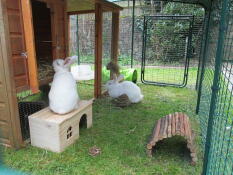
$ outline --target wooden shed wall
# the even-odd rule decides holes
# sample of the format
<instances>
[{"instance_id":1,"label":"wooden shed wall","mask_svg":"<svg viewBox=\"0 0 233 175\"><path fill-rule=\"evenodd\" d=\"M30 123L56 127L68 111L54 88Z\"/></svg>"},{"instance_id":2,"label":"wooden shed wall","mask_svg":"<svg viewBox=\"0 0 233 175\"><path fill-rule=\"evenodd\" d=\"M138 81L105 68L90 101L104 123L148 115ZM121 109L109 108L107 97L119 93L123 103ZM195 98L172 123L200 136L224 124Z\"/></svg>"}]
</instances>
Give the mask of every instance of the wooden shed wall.
<instances>
[{"instance_id":1,"label":"wooden shed wall","mask_svg":"<svg viewBox=\"0 0 233 175\"><path fill-rule=\"evenodd\" d=\"M21 146L22 142L18 110L17 106L16 91L14 78L14 74L12 65L14 61L12 58L11 50L10 46L12 34L9 32L8 17L6 12L7 10L7 5L6 1L10 0L1 0L0 3L0 143L6 145L10 146L17 147ZM12 16L13 19L16 16Z\"/></svg>"},{"instance_id":2,"label":"wooden shed wall","mask_svg":"<svg viewBox=\"0 0 233 175\"><path fill-rule=\"evenodd\" d=\"M24 90L35 89L39 89L35 87L29 87L36 84L31 81L36 82L37 78L33 72L33 71L37 71L35 66L29 67L28 63L32 63L31 59L37 59L30 57L30 53L28 58L22 54L27 53L27 48L25 42L26 39L31 37L25 37L25 32L26 35L35 33L32 31L27 31L31 29L24 25L23 17L22 6L22 0L5 0L6 5L7 9L6 13L8 18L9 31L10 35L11 57L13 64L14 76L15 84L17 92L20 92ZM66 8L66 1L62 0L31 0L34 1L39 1L47 3L47 7L51 9L51 23L52 45L53 59L60 58L65 58L68 48L68 44L67 40L68 36L68 30ZM34 40L34 35L30 41L26 42L29 43ZM28 21L32 16L26 16ZM29 8L30 6L24 7ZM29 11L32 9L30 7Z\"/></svg>"},{"instance_id":3,"label":"wooden shed wall","mask_svg":"<svg viewBox=\"0 0 233 175\"><path fill-rule=\"evenodd\" d=\"M13 64L14 76L15 84L18 92L19 91L29 89L29 80L28 73L27 60L26 56L22 54L27 52L26 51L24 36L24 31L22 17L21 0L7 0L6 3L9 28L10 37L11 53L11 57Z\"/></svg>"}]
</instances>

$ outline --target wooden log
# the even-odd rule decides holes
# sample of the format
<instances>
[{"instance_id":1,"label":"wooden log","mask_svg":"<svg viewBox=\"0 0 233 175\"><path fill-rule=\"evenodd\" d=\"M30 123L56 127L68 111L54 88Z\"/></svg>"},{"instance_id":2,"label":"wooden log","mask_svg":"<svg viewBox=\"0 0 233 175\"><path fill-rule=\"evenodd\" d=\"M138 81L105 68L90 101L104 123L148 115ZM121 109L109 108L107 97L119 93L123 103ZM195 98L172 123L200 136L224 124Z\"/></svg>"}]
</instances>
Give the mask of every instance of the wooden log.
<instances>
[{"instance_id":1,"label":"wooden log","mask_svg":"<svg viewBox=\"0 0 233 175\"><path fill-rule=\"evenodd\" d=\"M180 115L181 131L181 136L185 136L184 129L184 117L183 113L178 114Z\"/></svg>"},{"instance_id":2,"label":"wooden log","mask_svg":"<svg viewBox=\"0 0 233 175\"><path fill-rule=\"evenodd\" d=\"M167 117L165 117L164 120L164 126L163 124L164 128L163 126L163 131L160 137L161 137L161 139L167 138L166 134L167 136Z\"/></svg>"},{"instance_id":3,"label":"wooden log","mask_svg":"<svg viewBox=\"0 0 233 175\"><path fill-rule=\"evenodd\" d=\"M169 116L168 114L165 118L165 122L164 129L165 127L163 134L163 138L167 138L168 136L167 137L167 132L169 124Z\"/></svg>"},{"instance_id":4,"label":"wooden log","mask_svg":"<svg viewBox=\"0 0 233 175\"><path fill-rule=\"evenodd\" d=\"M184 116L184 120L185 134L185 138L188 139L189 138L189 134L187 133L189 133L188 129L189 131L188 121L187 120L187 116Z\"/></svg>"},{"instance_id":5,"label":"wooden log","mask_svg":"<svg viewBox=\"0 0 233 175\"><path fill-rule=\"evenodd\" d=\"M172 116L170 113L168 116L168 123L167 136L170 137L172 136L172 130L171 132L172 128Z\"/></svg>"},{"instance_id":6,"label":"wooden log","mask_svg":"<svg viewBox=\"0 0 233 175\"><path fill-rule=\"evenodd\" d=\"M158 141L162 139L163 132L164 130L165 118L162 118L161 120L160 133L159 131Z\"/></svg>"},{"instance_id":7,"label":"wooden log","mask_svg":"<svg viewBox=\"0 0 233 175\"><path fill-rule=\"evenodd\" d=\"M176 124L175 123L176 119L175 121L175 116L176 115L172 114L172 135L173 137L176 133L176 130L175 132L176 129Z\"/></svg>"},{"instance_id":8,"label":"wooden log","mask_svg":"<svg viewBox=\"0 0 233 175\"><path fill-rule=\"evenodd\" d=\"M189 143L188 142L187 147L190 151L190 153L195 153L196 151L195 152L195 148L193 144L194 143Z\"/></svg>"},{"instance_id":9,"label":"wooden log","mask_svg":"<svg viewBox=\"0 0 233 175\"><path fill-rule=\"evenodd\" d=\"M151 148L155 145L158 138L159 133L160 129L160 127L161 119L160 119L156 122L156 126L155 124L156 128L155 126L153 130L152 136L148 144L147 145L147 149L153 149Z\"/></svg>"},{"instance_id":10,"label":"wooden log","mask_svg":"<svg viewBox=\"0 0 233 175\"><path fill-rule=\"evenodd\" d=\"M176 131L176 135L180 135L180 128L179 117L178 113L175 113L175 117Z\"/></svg>"},{"instance_id":11,"label":"wooden log","mask_svg":"<svg viewBox=\"0 0 233 175\"><path fill-rule=\"evenodd\" d=\"M152 156L152 149L158 141L172 136L179 135L183 136L186 139L187 143L187 147L190 151L190 155L192 159L191 164L194 165L195 165L197 161L197 157L194 142L193 144L194 135L192 132L191 127L188 116L182 113L177 113L173 114L170 114L160 119L156 124L153 131L152 136L148 144L147 145L147 152L150 157Z\"/></svg>"},{"instance_id":12,"label":"wooden log","mask_svg":"<svg viewBox=\"0 0 233 175\"><path fill-rule=\"evenodd\" d=\"M196 164L198 160L198 158L196 157L194 158L192 158L192 162L191 163L192 165L196 165Z\"/></svg>"},{"instance_id":13,"label":"wooden log","mask_svg":"<svg viewBox=\"0 0 233 175\"><path fill-rule=\"evenodd\" d=\"M159 119L156 125L156 128L154 134L153 132L153 136L152 140L155 144L157 142L158 138L161 125L161 119ZM153 146L155 145L153 144L152 144Z\"/></svg>"},{"instance_id":14,"label":"wooden log","mask_svg":"<svg viewBox=\"0 0 233 175\"><path fill-rule=\"evenodd\" d=\"M196 153L191 153L191 155L190 153L191 157L196 157Z\"/></svg>"},{"instance_id":15,"label":"wooden log","mask_svg":"<svg viewBox=\"0 0 233 175\"><path fill-rule=\"evenodd\" d=\"M195 136L195 132L193 130L192 131L190 127L191 133L191 139L193 143Z\"/></svg>"},{"instance_id":16,"label":"wooden log","mask_svg":"<svg viewBox=\"0 0 233 175\"><path fill-rule=\"evenodd\" d=\"M196 165L196 164L198 160L196 153L192 153L190 154L191 156L191 160L192 158L191 165Z\"/></svg>"},{"instance_id":17,"label":"wooden log","mask_svg":"<svg viewBox=\"0 0 233 175\"><path fill-rule=\"evenodd\" d=\"M189 120L189 118L190 117L186 116L187 126L187 133L188 139L187 137L188 141L192 142L191 131Z\"/></svg>"},{"instance_id":18,"label":"wooden log","mask_svg":"<svg viewBox=\"0 0 233 175\"><path fill-rule=\"evenodd\" d=\"M184 131L184 135L185 139L187 139L186 132L187 128L186 123L186 117L187 116L183 115L183 119Z\"/></svg>"}]
</instances>

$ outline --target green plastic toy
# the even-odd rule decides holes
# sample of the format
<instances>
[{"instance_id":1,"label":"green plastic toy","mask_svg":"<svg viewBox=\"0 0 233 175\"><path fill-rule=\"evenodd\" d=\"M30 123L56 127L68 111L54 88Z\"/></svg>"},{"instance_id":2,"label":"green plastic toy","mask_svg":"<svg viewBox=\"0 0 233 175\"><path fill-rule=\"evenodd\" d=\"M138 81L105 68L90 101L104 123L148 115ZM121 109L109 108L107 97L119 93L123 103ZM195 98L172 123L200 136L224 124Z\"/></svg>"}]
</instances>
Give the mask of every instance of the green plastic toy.
<instances>
[{"instance_id":1,"label":"green plastic toy","mask_svg":"<svg viewBox=\"0 0 233 175\"><path fill-rule=\"evenodd\" d=\"M120 69L120 74L124 75L124 80L131 81L135 83L137 82L137 70L135 69L122 69L121 71ZM110 78L110 71L108 70L104 67L102 70L102 80L104 81L108 81Z\"/></svg>"}]
</instances>

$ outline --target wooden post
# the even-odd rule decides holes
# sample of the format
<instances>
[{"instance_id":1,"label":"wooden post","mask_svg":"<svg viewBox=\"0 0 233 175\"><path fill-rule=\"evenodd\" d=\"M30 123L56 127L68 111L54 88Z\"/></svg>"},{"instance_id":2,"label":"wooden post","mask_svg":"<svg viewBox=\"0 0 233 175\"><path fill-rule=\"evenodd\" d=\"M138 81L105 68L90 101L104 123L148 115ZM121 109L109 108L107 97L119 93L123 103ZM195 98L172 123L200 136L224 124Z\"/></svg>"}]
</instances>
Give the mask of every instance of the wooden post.
<instances>
[{"instance_id":1,"label":"wooden post","mask_svg":"<svg viewBox=\"0 0 233 175\"><path fill-rule=\"evenodd\" d=\"M112 15L112 36L111 51L111 60L115 63L117 63L118 59L118 49L119 33L119 18L120 14L118 10L117 12L113 12Z\"/></svg>"},{"instance_id":2,"label":"wooden post","mask_svg":"<svg viewBox=\"0 0 233 175\"><path fill-rule=\"evenodd\" d=\"M29 78L30 88L33 94L39 92L39 87L38 80L36 56L35 48L34 35L34 31L32 17L31 3L30 0L23 0L22 2L21 0L22 9L23 21L25 36L25 40L27 53L28 61L28 68Z\"/></svg>"},{"instance_id":3,"label":"wooden post","mask_svg":"<svg viewBox=\"0 0 233 175\"><path fill-rule=\"evenodd\" d=\"M102 67L102 33L103 15L103 11L102 6L100 3L96 3L95 6L95 85L94 96L95 98L99 98L101 95L101 85Z\"/></svg>"},{"instance_id":4,"label":"wooden post","mask_svg":"<svg viewBox=\"0 0 233 175\"><path fill-rule=\"evenodd\" d=\"M70 55L69 48L70 50L69 46L69 42L70 28L70 17L67 12L67 1L62 2L64 3L64 23L65 35L64 33L65 41L65 57L69 56Z\"/></svg>"},{"instance_id":5,"label":"wooden post","mask_svg":"<svg viewBox=\"0 0 233 175\"><path fill-rule=\"evenodd\" d=\"M118 11L116 12L112 12L112 33L111 50L111 61L117 64L118 60L118 49L119 33L119 20L120 12ZM113 74L111 71L110 74L111 79L113 78Z\"/></svg>"}]
</instances>

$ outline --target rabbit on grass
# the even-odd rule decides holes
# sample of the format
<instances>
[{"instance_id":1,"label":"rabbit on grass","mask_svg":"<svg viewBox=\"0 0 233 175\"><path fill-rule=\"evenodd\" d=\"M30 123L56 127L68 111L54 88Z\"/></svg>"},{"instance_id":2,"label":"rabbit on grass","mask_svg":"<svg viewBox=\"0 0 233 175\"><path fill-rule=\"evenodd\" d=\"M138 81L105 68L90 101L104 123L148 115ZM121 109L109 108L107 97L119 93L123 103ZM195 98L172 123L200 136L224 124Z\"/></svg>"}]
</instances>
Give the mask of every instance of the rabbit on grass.
<instances>
[{"instance_id":1,"label":"rabbit on grass","mask_svg":"<svg viewBox=\"0 0 233 175\"><path fill-rule=\"evenodd\" d=\"M123 75L117 76L119 77L114 76L114 79L107 82L105 86L108 92L109 96L113 98L117 98L125 94L126 95L127 95L130 102L132 103L136 103L140 102L143 98L144 97L141 92L141 90L137 85L132 82L128 81L124 81L120 83L119 82L122 78Z\"/></svg>"}]
</instances>

